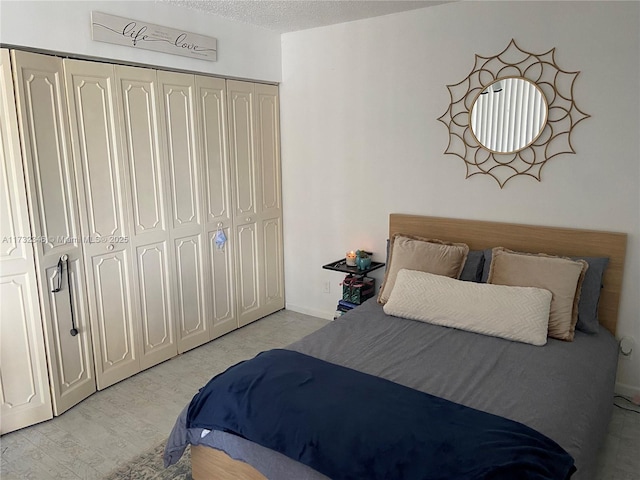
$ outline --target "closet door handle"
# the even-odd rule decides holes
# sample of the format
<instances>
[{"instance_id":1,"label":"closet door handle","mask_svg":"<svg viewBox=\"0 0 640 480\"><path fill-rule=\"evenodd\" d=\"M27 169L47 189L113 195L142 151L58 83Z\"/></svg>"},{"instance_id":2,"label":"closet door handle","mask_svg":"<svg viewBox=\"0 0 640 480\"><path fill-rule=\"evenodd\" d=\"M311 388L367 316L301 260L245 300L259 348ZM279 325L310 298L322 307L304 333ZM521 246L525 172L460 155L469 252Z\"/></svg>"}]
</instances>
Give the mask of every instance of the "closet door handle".
<instances>
[{"instance_id":1,"label":"closet door handle","mask_svg":"<svg viewBox=\"0 0 640 480\"><path fill-rule=\"evenodd\" d=\"M64 254L59 259L56 269L57 281L58 279L57 286L52 291L52 293L57 293L61 291L62 281L61 282L62 277L63 265L66 269L67 277L67 285L68 295L70 310L72 329L70 331L70 336L75 336L79 333L75 323L75 317L73 305L73 296L71 290L72 283L71 282L71 275L69 263L69 259L68 255Z\"/></svg>"}]
</instances>

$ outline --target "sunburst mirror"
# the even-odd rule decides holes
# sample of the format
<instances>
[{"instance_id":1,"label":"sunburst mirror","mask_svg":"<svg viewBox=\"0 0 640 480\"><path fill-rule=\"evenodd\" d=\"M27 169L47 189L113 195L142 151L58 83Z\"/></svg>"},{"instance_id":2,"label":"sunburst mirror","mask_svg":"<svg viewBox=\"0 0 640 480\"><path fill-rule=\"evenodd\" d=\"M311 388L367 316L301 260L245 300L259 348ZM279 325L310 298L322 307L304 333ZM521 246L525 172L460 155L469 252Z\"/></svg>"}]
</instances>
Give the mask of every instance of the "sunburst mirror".
<instances>
[{"instance_id":1,"label":"sunburst mirror","mask_svg":"<svg viewBox=\"0 0 640 480\"><path fill-rule=\"evenodd\" d=\"M578 108L574 100L573 87L579 73L562 70L554 60L555 48L541 55L521 50L512 39L507 48L495 56L487 57L476 55L473 70L463 81L453 85L447 85L451 100L447 111L438 119L449 129L449 143L444 153L459 156L466 164L466 178L480 174L489 175L497 181L501 188L512 178L523 175L532 177L540 181L542 169L548 160L563 153L575 153L571 141L571 133L576 125L589 116Z\"/></svg>"}]
</instances>

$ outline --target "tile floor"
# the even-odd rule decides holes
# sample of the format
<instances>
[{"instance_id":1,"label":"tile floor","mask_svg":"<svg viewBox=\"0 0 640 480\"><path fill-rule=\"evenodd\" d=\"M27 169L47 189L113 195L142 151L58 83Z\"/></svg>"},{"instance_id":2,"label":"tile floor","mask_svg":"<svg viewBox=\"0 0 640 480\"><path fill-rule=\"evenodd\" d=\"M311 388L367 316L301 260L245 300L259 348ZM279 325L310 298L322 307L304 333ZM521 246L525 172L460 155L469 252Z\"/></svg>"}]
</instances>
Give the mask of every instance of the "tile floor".
<instances>
[{"instance_id":1,"label":"tile floor","mask_svg":"<svg viewBox=\"0 0 640 480\"><path fill-rule=\"evenodd\" d=\"M633 409L634 413L616 407L613 412L613 416L608 429L608 433L598 458L597 480L640 480L640 412L640 407L622 399L615 398L614 403L623 407Z\"/></svg>"},{"instance_id":2,"label":"tile floor","mask_svg":"<svg viewBox=\"0 0 640 480\"><path fill-rule=\"evenodd\" d=\"M113 470L166 439L178 414L202 385L214 375L234 364L266 349L282 347L324 326L328 321L288 311L282 311L143 372L93 395L64 414L49 421L5 435L0 438L1 459L0 476L3 480L24 479L100 479ZM640 480L640 415L615 408L608 435L599 459L598 480Z\"/></svg>"}]
</instances>

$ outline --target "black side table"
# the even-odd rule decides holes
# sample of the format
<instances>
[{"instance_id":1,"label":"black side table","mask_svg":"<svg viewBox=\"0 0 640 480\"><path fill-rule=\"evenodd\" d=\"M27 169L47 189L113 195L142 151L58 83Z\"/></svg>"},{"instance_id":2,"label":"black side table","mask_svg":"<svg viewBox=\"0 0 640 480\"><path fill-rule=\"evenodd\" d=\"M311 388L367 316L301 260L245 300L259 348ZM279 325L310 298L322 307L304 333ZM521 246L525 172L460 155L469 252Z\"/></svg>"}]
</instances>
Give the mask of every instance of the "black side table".
<instances>
[{"instance_id":1,"label":"black side table","mask_svg":"<svg viewBox=\"0 0 640 480\"><path fill-rule=\"evenodd\" d=\"M338 303L334 320L343 314L359 305L365 300L375 295L375 279L366 277L369 272L376 270L384 266L384 263L372 261L368 268L361 270L356 266L347 266L345 258L323 265L323 269L331 270L347 274L343 283L343 293L342 298Z\"/></svg>"},{"instance_id":2,"label":"black side table","mask_svg":"<svg viewBox=\"0 0 640 480\"><path fill-rule=\"evenodd\" d=\"M376 270L384 266L386 263L372 261L370 266L364 270L360 270L357 266L346 266L346 259L343 259L323 265L322 268L324 269L336 271L346 273L351 276L362 277L366 276L370 272Z\"/></svg>"}]
</instances>

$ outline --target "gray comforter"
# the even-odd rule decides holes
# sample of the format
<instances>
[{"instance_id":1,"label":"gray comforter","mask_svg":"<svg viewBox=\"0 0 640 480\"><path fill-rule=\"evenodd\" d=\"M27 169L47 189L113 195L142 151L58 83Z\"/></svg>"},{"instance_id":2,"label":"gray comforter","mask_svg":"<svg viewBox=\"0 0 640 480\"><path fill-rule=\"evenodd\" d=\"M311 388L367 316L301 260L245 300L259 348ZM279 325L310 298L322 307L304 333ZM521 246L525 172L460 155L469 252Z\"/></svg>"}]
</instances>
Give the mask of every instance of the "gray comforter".
<instances>
[{"instance_id":1,"label":"gray comforter","mask_svg":"<svg viewBox=\"0 0 640 480\"><path fill-rule=\"evenodd\" d=\"M373 299L326 326L288 347L293 350L371 374L481 410L524 423L556 441L574 457L578 470L573 479L594 479L594 462L610 418L617 361L617 344L612 335L603 328L596 336L577 332L573 343L550 339L544 348L386 315ZM165 452L165 463L173 463L181 455L186 443L203 444L224 450L232 457L250 463L271 480L319 480L325 477L305 466L253 443L229 434L185 428L186 409L176 423Z\"/></svg>"}]
</instances>

